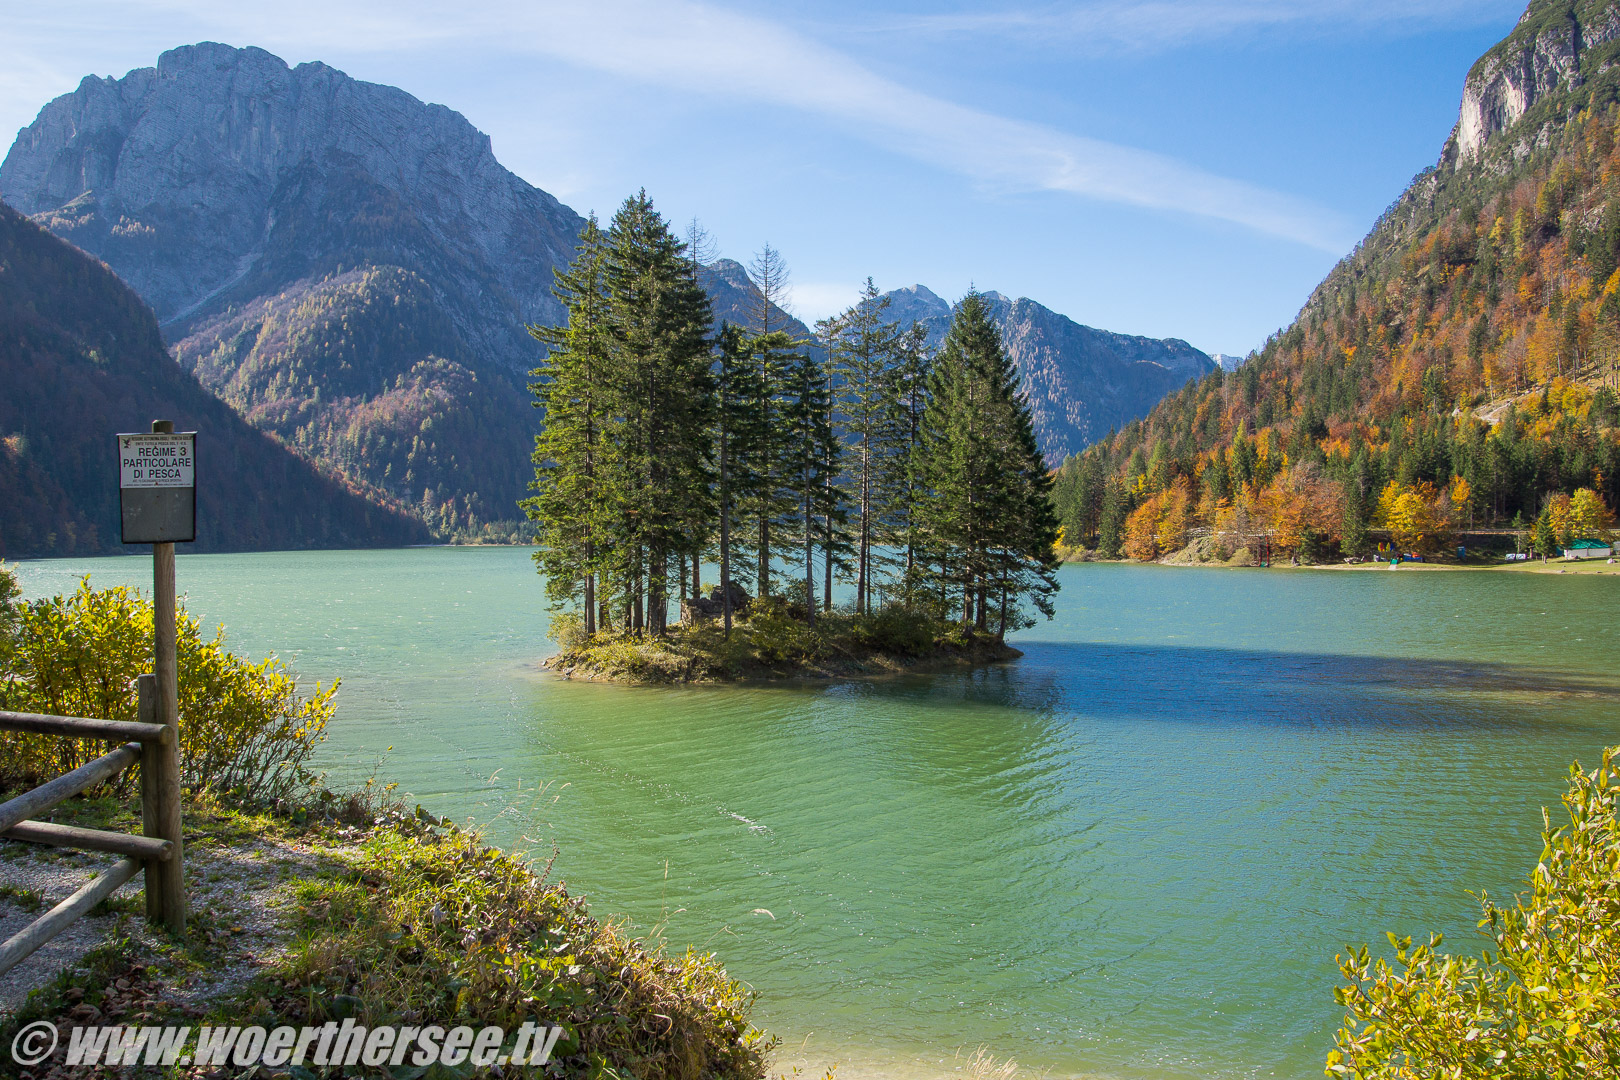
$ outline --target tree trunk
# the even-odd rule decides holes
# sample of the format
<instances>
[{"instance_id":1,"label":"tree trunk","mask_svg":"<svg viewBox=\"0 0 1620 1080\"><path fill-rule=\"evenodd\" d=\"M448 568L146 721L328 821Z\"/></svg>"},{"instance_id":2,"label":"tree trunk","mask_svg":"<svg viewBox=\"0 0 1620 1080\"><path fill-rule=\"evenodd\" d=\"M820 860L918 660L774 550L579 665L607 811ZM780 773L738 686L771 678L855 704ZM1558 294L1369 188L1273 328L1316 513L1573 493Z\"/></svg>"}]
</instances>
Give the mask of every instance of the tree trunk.
<instances>
[{"instance_id":1,"label":"tree trunk","mask_svg":"<svg viewBox=\"0 0 1620 1080\"><path fill-rule=\"evenodd\" d=\"M729 486L728 440L722 433L720 459L720 586L722 598L723 635L729 640L733 616L731 599L730 532L731 500Z\"/></svg>"},{"instance_id":2,"label":"tree trunk","mask_svg":"<svg viewBox=\"0 0 1620 1080\"><path fill-rule=\"evenodd\" d=\"M769 499L767 490L766 497L763 501L759 526L759 560L757 590L757 596L762 599L769 595L770 577L770 546Z\"/></svg>"},{"instance_id":3,"label":"tree trunk","mask_svg":"<svg viewBox=\"0 0 1620 1080\"><path fill-rule=\"evenodd\" d=\"M813 504L813 485L810 475L805 475L804 482L803 515L806 600L807 621L814 626L816 612L814 579L813 545L814 533Z\"/></svg>"},{"instance_id":4,"label":"tree trunk","mask_svg":"<svg viewBox=\"0 0 1620 1080\"><path fill-rule=\"evenodd\" d=\"M870 529L869 525L871 480L870 471L869 436L863 432L861 454L861 478L860 483L856 609L857 614L867 614L867 594L870 582Z\"/></svg>"},{"instance_id":5,"label":"tree trunk","mask_svg":"<svg viewBox=\"0 0 1620 1080\"><path fill-rule=\"evenodd\" d=\"M643 552L638 549L635 567L630 584L632 599L630 625L631 630L640 636L645 629L644 586L644 565Z\"/></svg>"},{"instance_id":6,"label":"tree trunk","mask_svg":"<svg viewBox=\"0 0 1620 1080\"><path fill-rule=\"evenodd\" d=\"M824 576L823 609L826 613L832 611L833 559L833 525L830 511L824 517L824 541L823 550Z\"/></svg>"},{"instance_id":7,"label":"tree trunk","mask_svg":"<svg viewBox=\"0 0 1620 1080\"><path fill-rule=\"evenodd\" d=\"M1008 585L1005 576L1001 580L1000 615L996 639L998 644L1004 644L1007 624L1008 608Z\"/></svg>"},{"instance_id":8,"label":"tree trunk","mask_svg":"<svg viewBox=\"0 0 1620 1080\"><path fill-rule=\"evenodd\" d=\"M597 631L596 593L594 572L586 574L584 585L584 628L587 639L593 637Z\"/></svg>"},{"instance_id":9,"label":"tree trunk","mask_svg":"<svg viewBox=\"0 0 1620 1080\"><path fill-rule=\"evenodd\" d=\"M667 554L660 550L655 555L652 563L648 591L648 625L654 636L663 637L667 631L668 601L668 575Z\"/></svg>"}]
</instances>

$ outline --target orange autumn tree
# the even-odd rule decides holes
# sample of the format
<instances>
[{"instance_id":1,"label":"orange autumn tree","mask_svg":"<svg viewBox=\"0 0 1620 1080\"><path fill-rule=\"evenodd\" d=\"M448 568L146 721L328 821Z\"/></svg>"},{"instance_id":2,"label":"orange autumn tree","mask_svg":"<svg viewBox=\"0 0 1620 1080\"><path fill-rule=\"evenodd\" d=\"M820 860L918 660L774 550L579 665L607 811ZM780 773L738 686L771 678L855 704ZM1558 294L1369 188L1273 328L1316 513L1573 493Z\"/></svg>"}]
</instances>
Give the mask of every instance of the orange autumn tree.
<instances>
[{"instance_id":1,"label":"orange autumn tree","mask_svg":"<svg viewBox=\"0 0 1620 1080\"><path fill-rule=\"evenodd\" d=\"M1184 478L1164 490L1151 495L1127 517L1123 546L1124 553L1132 559L1148 562L1180 549L1185 544L1191 503L1191 490Z\"/></svg>"},{"instance_id":2,"label":"orange autumn tree","mask_svg":"<svg viewBox=\"0 0 1620 1080\"><path fill-rule=\"evenodd\" d=\"M1283 552L1300 553L1302 549L1326 540L1339 525L1343 515L1343 494L1341 486L1325 478L1315 462L1305 462L1289 468L1277 475L1258 496L1257 507L1263 527L1270 530L1274 547Z\"/></svg>"}]
</instances>

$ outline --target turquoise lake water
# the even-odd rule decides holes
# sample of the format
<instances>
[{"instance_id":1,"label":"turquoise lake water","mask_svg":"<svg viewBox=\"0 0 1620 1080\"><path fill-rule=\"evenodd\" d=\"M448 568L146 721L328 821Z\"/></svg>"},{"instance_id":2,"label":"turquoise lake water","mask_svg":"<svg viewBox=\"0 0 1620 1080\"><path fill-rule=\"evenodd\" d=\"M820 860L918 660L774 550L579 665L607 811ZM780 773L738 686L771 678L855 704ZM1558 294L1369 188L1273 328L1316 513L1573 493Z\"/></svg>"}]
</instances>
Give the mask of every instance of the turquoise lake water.
<instances>
[{"instance_id":1,"label":"turquoise lake water","mask_svg":"<svg viewBox=\"0 0 1620 1080\"><path fill-rule=\"evenodd\" d=\"M1540 807L1557 803L1571 759L1594 764L1602 745L1620 743L1620 575L1224 570L1096 565L1065 567L1057 618L1017 636L1022 662L969 673L811 686L639 689L565 682L536 671L549 649L541 585L521 548L181 556L178 576L189 610L225 627L235 651L283 656L306 682L342 676L339 716L321 759L337 784L378 773L437 812L484 823L503 847L559 856L555 872L600 915L617 913L672 943L712 949L761 995L756 1019L783 1039L781 1065L841 1063L841 1076L948 1074L977 1046L1061 1078L1319 1077L1337 1020L1335 955L1344 945L1442 929L1457 949L1478 952L1473 891L1514 892L1539 852ZM97 584L150 584L148 558L23 562L19 575L30 596L70 590L84 572Z\"/></svg>"}]
</instances>

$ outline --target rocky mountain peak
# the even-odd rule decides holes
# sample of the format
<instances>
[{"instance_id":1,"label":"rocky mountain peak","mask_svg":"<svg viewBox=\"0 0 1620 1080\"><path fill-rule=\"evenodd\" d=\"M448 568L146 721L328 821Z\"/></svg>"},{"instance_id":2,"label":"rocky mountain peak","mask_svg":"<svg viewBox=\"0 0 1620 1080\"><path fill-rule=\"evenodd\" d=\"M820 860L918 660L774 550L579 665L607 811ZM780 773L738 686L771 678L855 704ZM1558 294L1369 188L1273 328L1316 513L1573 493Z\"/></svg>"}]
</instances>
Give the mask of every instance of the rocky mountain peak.
<instances>
[{"instance_id":1,"label":"rocky mountain peak","mask_svg":"<svg viewBox=\"0 0 1620 1080\"><path fill-rule=\"evenodd\" d=\"M74 92L51 101L18 137L0 168L0 197L109 263L149 302L171 333L200 316L312 273L329 272L354 250L357 227L372 258L427 272L444 287L463 294L481 318L464 320L464 334L519 371L528 361L520 323L549 320L560 314L550 293L552 267L568 262L581 221L575 213L499 165L488 138L452 109L425 103L397 88L362 82L322 63L290 66L265 50L206 42L163 52L155 68L138 69L119 79L86 78Z\"/></svg>"},{"instance_id":2,"label":"rocky mountain peak","mask_svg":"<svg viewBox=\"0 0 1620 1080\"><path fill-rule=\"evenodd\" d=\"M1210 358L1184 341L1118 334L1083 325L1028 298L1012 300L994 289L981 292L1020 376L1021 388L1030 406L1038 441L1046 461L1055 466L1105 435L1109 431L1147 414L1164 396L1216 369ZM891 300L886 316L906 326L915 321L927 331L930 343L937 347L945 338L954 308L927 288L919 285L883 294Z\"/></svg>"},{"instance_id":3,"label":"rocky mountain peak","mask_svg":"<svg viewBox=\"0 0 1620 1080\"><path fill-rule=\"evenodd\" d=\"M952 309L950 304L924 285L916 285L893 290L885 294L890 302L885 316L903 325L908 325L913 322L923 322L932 318L949 318Z\"/></svg>"},{"instance_id":4,"label":"rocky mountain peak","mask_svg":"<svg viewBox=\"0 0 1620 1080\"><path fill-rule=\"evenodd\" d=\"M1443 163L1455 167L1479 158L1492 138L1511 128L1543 102L1560 93L1579 88L1588 77L1613 63L1620 43L1620 0L1532 0L1512 33L1476 63L1465 81L1458 122L1443 154Z\"/></svg>"}]
</instances>

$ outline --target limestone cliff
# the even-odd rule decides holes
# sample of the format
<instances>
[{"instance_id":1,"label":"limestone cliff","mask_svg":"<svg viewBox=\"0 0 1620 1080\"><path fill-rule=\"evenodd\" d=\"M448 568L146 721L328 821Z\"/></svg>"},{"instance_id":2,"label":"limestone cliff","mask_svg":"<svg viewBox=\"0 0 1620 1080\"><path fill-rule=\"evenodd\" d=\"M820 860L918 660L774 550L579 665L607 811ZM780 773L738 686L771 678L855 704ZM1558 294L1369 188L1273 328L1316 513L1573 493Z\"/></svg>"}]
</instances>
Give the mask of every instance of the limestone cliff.
<instances>
[{"instance_id":1,"label":"limestone cliff","mask_svg":"<svg viewBox=\"0 0 1620 1080\"><path fill-rule=\"evenodd\" d=\"M264 50L205 43L164 52L156 66L115 79L86 78L76 91L50 102L18 137L0 168L0 196L55 233L105 261L153 307L179 361L253 423L389 501L408 506L442 536L477 535L517 517L516 500L524 496L534 417L522 385L539 354L524 324L558 322L563 312L551 292L553 270L570 260L581 220L573 211L499 165L487 138L456 112L313 62L292 68Z\"/></svg>"},{"instance_id":2,"label":"limestone cliff","mask_svg":"<svg viewBox=\"0 0 1620 1080\"><path fill-rule=\"evenodd\" d=\"M1620 3L1615 0L1533 0L1512 33L1475 63L1465 82L1458 122L1443 155L1443 163L1455 167L1480 158L1491 139L1515 127L1527 115L1562 91L1580 88L1586 79L1612 65L1620 40Z\"/></svg>"}]
</instances>

